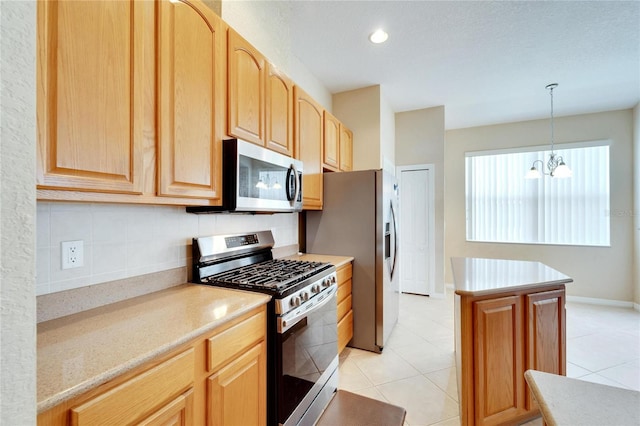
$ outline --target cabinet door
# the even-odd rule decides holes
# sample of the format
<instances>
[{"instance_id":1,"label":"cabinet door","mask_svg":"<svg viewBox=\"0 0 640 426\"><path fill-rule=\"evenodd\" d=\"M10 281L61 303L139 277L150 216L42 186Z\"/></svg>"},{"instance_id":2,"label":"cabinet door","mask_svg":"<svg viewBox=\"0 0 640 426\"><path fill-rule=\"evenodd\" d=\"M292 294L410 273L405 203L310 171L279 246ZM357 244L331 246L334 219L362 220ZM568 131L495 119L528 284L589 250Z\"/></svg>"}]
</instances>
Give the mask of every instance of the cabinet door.
<instances>
[{"instance_id":1,"label":"cabinet door","mask_svg":"<svg viewBox=\"0 0 640 426\"><path fill-rule=\"evenodd\" d=\"M295 128L294 132L295 158L304 162L303 185L303 209L314 210L322 210L323 183L322 172L323 119L323 108L312 98L297 86L294 86L294 94Z\"/></svg>"},{"instance_id":2,"label":"cabinet door","mask_svg":"<svg viewBox=\"0 0 640 426\"><path fill-rule=\"evenodd\" d=\"M262 341L211 376L208 380L208 424L212 426L253 425L266 425L266 343Z\"/></svg>"},{"instance_id":3,"label":"cabinet door","mask_svg":"<svg viewBox=\"0 0 640 426\"><path fill-rule=\"evenodd\" d=\"M340 152L339 156L340 162L340 171L353 171L353 132L342 124L340 126Z\"/></svg>"},{"instance_id":4,"label":"cabinet door","mask_svg":"<svg viewBox=\"0 0 640 426\"><path fill-rule=\"evenodd\" d=\"M263 146L265 145L265 126L264 122L265 112L265 58L248 42L229 27L228 35L228 134L247 141Z\"/></svg>"},{"instance_id":5,"label":"cabinet door","mask_svg":"<svg viewBox=\"0 0 640 426\"><path fill-rule=\"evenodd\" d=\"M179 396L159 409L152 415L137 425L139 426L185 426L193 424L193 389L190 390Z\"/></svg>"},{"instance_id":6,"label":"cabinet door","mask_svg":"<svg viewBox=\"0 0 640 426\"><path fill-rule=\"evenodd\" d=\"M476 416L475 423L479 425L490 425L501 424L524 411L524 396L523 335L522 303L518 295L474 302L475 332L474 352L475 356L474 361L475 410Z\"/></svg>"},{"instance_id":7,"label":"cabinet door","mask_svg":"<svg viewBox=\"0 0 640 426\"><path fill-rule=\"evenodd\" d=\"M153 31L153 23L144 9L154 6L149 2L103 0L99 1L38 1L37 131L37 184L39 188L51 188L137 194L142 193L143 151L143 116L144 86L153 72L153 64L144 63L143 47L144 31Z\"/></svg>"},{"instance_id":8,"label":"cabinet door","mask_svg":"<svg viewBox=\"0 0 640 426\"><path fill-rule=\"evenodd\" d=\"M225 34L220 19L201 1L161 0L159 9L158 48L158 166L159 195L166 195L210 199L212 204L219 204L221 200L221 141L224 118L224 52Z\"/></svg>"},{"instance_id":9,"label":"cabinet door","mask_svg":"<svg viewBox=\"0 0 640 426\"><path fill-rule=\"evenodd\" d=\"M526 369L532 369L559 375L566 375L566 337L565 314L565 290L554 290L526 295L527 328L527 340ZM538 407L527 386L527 409L533 409Z\"/></svg>"},{"instance_id":10,"label":"cabinet door","mask_svg":"<svg viewBox=\"0 0 640 426\"><path fill-rule=\"evenodd\" d=\"M339 161L340 145L340 122L332 115L328 112L324 110L324 140L323 161L323 165L329 169L338 172L340 163Z\"/></svg>"},{"instance_id":11,"label":"cabinet door","mask_svg":"<svg viewBox=\"0 0 640 426\"><path fill-rule=\"evenodd\" d=\"M266 147L270 149L281 153L288 156L293 156L293 82L285 75L277 70L272 64L268 64L268 72L266 89L266 114L267 130Z\"/></svg>"},{"instance_id":12,"label":"cabinet door","mask_svg":"<svg viewBox=\"0 0 640 426\"><path fill-rule=\"evenodd\" d=\"M72 426L103 424L128 424L141 418L149 418L149 412L157 413L156 406L170 405L173 403L163 404L164 401L175 401L175 394L183 394L193 385L195 360L193 349L189 349L130 380L86 402L78 407L72 408L70 415Z\"/></svg>"}]
</instances>

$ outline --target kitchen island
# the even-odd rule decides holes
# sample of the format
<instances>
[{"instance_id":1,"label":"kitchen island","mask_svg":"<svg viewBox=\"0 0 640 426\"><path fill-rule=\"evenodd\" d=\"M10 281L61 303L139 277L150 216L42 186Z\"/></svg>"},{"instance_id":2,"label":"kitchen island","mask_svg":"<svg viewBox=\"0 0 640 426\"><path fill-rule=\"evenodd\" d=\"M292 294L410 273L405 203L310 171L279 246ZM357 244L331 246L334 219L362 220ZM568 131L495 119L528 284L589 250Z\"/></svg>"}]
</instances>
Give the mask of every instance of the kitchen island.
<instances>
[{"instance_id":1,"label":"kitchen island","mask_svg":"<svg viewBox=\"0 0 640 426\"><path fill-rule=\"evenodd\" d=\"M455 349L461 425L471 425L516 424L538 416L540 411L525 382L524 371L531 369L562 375L566 375L565 284L572 282L571 278L539 262L474 258L452 258L455 294Z\"/></svg>"}]
</instances>

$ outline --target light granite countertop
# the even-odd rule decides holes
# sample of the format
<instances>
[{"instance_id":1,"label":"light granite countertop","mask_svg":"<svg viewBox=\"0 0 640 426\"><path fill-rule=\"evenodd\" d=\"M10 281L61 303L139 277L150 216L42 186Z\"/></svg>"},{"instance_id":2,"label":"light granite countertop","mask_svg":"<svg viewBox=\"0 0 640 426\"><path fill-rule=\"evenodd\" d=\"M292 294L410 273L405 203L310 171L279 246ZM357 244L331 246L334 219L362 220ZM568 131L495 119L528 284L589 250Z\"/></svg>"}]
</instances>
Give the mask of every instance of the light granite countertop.
<instances>
[{"instance_id":1,"label":"light granite countertop","mask_svg":"<svg viewBox=\"0 0 640 426\"><path fill-rule=\"evenodd\" d=\"M162 355L269 301L270 296L259 293L235 290L192 284L185 284L156 292L44 322L37 324L37 407L39 413L131 370L158 356Z\"/></svg>"},{"instance_id":2,"label":"light granite countertop","mask_svg":"<svg viewBox=\"0 0 640 426\"><path fill-rule=\"evenodd\" d=\"M475 258L454 258L451 261L453 272L455 293L461 295L478 296L512 290L526 290L544 286L571 283L573 279L562 273L540 262L515 260Z\"/></svg>"},{"instance_id":3,"label":"light granite countertop","mask_svg":"<svg viewBox=\"0 0 640 426\"><path fill-rule=\"evenodd\" d=\"M635 426L640 425L640 392L604 385L528 369L525 373L525 378L540 408L545 424L549 426L591 426L613 425L620 426Z\"/></svg>"},{"instance_id":4,"label":"light granite countertop","mask_svg":"<svg viewBox=\"0 0 640 426\"><path fill-rule=\"evenodd\" d=\"M337 268L338 268L354 260L354 258L349 256L323 255L324 254L298 253L298 254L285 257L285 259L308 261L321 262L329 263L333 264Z\"/></svg>"}]
</instances>

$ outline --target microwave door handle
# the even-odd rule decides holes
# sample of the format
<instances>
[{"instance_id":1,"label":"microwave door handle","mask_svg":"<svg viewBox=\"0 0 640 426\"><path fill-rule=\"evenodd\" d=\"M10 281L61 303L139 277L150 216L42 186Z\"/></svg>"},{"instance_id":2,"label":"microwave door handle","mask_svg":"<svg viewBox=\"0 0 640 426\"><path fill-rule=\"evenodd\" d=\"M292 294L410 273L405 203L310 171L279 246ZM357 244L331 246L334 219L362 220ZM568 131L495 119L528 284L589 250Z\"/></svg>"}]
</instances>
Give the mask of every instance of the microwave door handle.
<instances>
[{"instance_id":1,"label":"microwave door handle","mask_svg":"<svg viewBox=\"0 0 640 426\"><path fill-rule=\"evenodd\" d=\"M300 185L299 181L298 172L294 164L291 164L289 171L289 173L293 172L295 188L293 197L288 200L292 201L292 205L296 203L297 202L300 190ZM289 194L286 195L289 197Z\"/></svg>"},{"instance_id":2,"label":"microwave door handle","mask_svg":"<svg viewBox=\"0 0 640 426\"><path fill-rule=\"evenodd\" d=\"M396 222L395 211L393 205L393 201L391 201L390 206L391 215L393 230L394 244L394 248L393 252L394 252L392 265L390 274L392 280L395 271L398 251L398 239Z\"/></svg>"}]
</instances>

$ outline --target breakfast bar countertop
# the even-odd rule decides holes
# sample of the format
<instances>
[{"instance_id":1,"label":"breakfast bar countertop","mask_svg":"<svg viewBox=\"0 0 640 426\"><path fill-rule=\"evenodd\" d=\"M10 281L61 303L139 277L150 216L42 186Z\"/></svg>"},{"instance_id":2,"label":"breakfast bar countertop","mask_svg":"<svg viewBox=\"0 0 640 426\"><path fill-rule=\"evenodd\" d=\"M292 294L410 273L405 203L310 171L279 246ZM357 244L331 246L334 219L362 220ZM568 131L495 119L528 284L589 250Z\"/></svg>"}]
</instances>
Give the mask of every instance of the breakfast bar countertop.
<instances>
[{"instance_id":1,"label":"breakfast bar countertop","mask_svg":"<svg viewBox=\"0 0 640 426\"><path fill-rule=\"evenodd\" d=\"M460 295L477 296L515 290L525 290L543 286L571 283L574 279L540 262L516 260L476 258L451 258L453 272L455 293Z\"/></svg>"},{"instance_id":2,"label":"breakfast bar countertop","mask_svg":"<svg viewBox=\"0 0 640 426\"><path fill-rule=\"evenodd\" d=\"M40 413L129 371L188 342L245 313L268 302L271 297L265 294L192 284L183 284L171 288L40 323L37 326L37 408Z\"/></svg>"},{"instance_id":3,"label":"breakfast bar countertop","mask_svg":"<svg viewBox=\"0 0 640 426\"><path fill-rule=\"evenodd\" d=\"M525 378L541 410L545 424L549 426L598 425L615 425L620 426L640 424L640 392L567 377L528 369L525 373Z\"/></svg>"}]
</instances>

